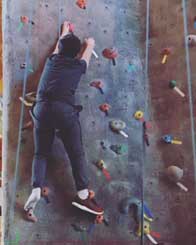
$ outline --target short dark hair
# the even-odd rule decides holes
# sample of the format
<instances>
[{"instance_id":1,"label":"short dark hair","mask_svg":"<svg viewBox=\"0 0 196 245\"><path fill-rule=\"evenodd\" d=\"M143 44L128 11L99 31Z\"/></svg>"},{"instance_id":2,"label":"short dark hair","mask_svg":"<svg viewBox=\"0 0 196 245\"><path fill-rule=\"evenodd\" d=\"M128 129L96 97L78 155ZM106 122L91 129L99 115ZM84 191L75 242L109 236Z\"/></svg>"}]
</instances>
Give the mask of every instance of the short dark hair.
<instances>
[{"instance_id":1,"label":"short dark hair","mask_svg":"<svg viewBox=\"0 0 196 245\"><path fill-rule=\"evenodd\" d=\"M58 47L59 51L59 54L64 55L68 57L72 58L76 57L79 52L80 52L81 48L81 42L79 38L73 34L72 33L65 36L61 39L60 39Z\"/></svg>"}]
</instances>

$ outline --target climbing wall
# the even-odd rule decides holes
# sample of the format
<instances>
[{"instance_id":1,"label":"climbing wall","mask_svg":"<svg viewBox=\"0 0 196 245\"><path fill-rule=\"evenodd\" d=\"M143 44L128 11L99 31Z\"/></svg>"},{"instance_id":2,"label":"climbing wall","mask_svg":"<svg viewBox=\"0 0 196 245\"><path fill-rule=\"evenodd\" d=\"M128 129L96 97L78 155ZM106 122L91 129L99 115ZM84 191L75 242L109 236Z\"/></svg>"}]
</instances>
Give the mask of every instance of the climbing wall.
<instances>
[{"instance_id":1,"label":"climbing wall","mask_svg":"<svg viewBox=\"0 0 196 245\"><path fill-rule=\"evenodd\" d=\"M5 244L109 244L151 244L145 235L142 240L135 233L135 223L132 212L123 215L120 205L124 198L134 198L143 199L153 214L154 218L151 224L152 236L163 245L196 245L195 228L195 180L191 128L189 95L190 87L187 75L184 20L188 15L188 34L196 34L194 26L194 11L196 7L194 0L187 1L186 9L182 6L184 0L160 1L110 0L88 1L86 10L80 9L72 0L38 0L34 1L10 0L3 3L4 55L4 130L3 134L4 142L3 156L4 166L3 176L4 182L4 205L3 212L4 220L3 235ZM77 102L83 105L84 109L80 117L82 126L84 143L92 189L96 192L97 199L104 208L106 223L94 225L95 217L73 208L71 204L75 191L70 165L60 139L56 137L48 168L47 185L50 189L49 202L42 198L35 211L38 223L30 223L25 220L23 206L31 190L30 183L33 152L33 137L31 129L21 130L29 120L29 109L20 102L19 97L28 92L36 91L45 60L53 49L58 38L60 26L66 18L75 24L75 33L82 39L92 35L96 41L95 51L98 53L99 59L92 58L87 74L83 77L77 92ZM184 170L184 177L181 182L188 187L189 191L185 192L167 178L164 170L171 165L176 165ZM128 139L109 130L109 121L114 119L122 119L126 124L125 132L129 135ZM145 111L144 118L149 121L147 130L150 141L149 148L143 138L143 122L135 119L134 114L137 110ZM116 62L116 67L102 56L102 50L107 47L116 47L119 53ZM193 98L193 104L195 104L195 78L194 69L196 48L191 47L190 52ZM162 140L162 135L173 134L183 145L167 144ZM185 99L167 86L171 80L176 80L178 85L185 94ZM107 179L95 163L101 159L105 161L105 166L111 177ZM103 93L89 84L96 79L104 82ZM165 64L161 64L163 56L162 51L167 47L172 50ZM111 107L107 117L98 107L107 102ZM31 22L22 25L20 21L21 16L27 16Z\"/></svg>"},{"instance_id":2,"label":"climbing wall","mask_svg":"<svg viewBox=\"0 0 196 245\"><path fill-rule=\"evenodd\" d=\"M10 1L4 4L4 16L6 20L3 27L6 32L4 36L5 59L6 103L5 115L7 122L5 147L8 153L5 157L6 167L4 174L6 197L4 212L4 240L8 242L17 240L22 244L40 244L49 241L53 244L82 244L88 241L92 244L130 244L139 244L141 239L133 234L134 222L129 215L122 215L119 210L119 204L124 197L136 197L141 199L142 187L141 167L143 163L142 154L143 144L141 123L136 121L132 116L136 110L144 107L145 101L145 84L143 70L144 63L142 50L140 45L141 31L139 19L140 15L140 6L139 1L89 1L86 10L82 10L72 0L46 1L37 0L25 2L21 1ZM26 83L26 92L36 91L37 86L45 59L50 53L57 39L60 25L66 18L75 24L75 33L82 39L92 35L96 41L95 49L99 56L98 60L93 57L87 73L82 80L76 96L78 100L84 107L81 117L84 143L92 189L97 193L97 199L104 208L106 213L107 224L93 225L95 218L72 207L71 202L75 194L75 190L69 162L67 158L60 139L56 137L51 158L48 165L48 186L51 191L48 205L44 199L40 201L35 212L39 220L35 225L25 220L22 208L31 190L30 185L31 169L33 153L33 141L32 130L25 130L19 133L19 125L21 112L23 117L23 126L29 119L28 108L21 109L22 104L19 100ZM128 126L123 130L129 135L128 139L111 131L108 122L114 119L122 119ZM102 56L102 50L107 47L116 47L119 54L116 60L116 66ZM96 167L95 163L103 158L106 167L111 176L110 180L105 177L101 170ZM104 84L104 94L89 85L92 80L101 80ZM98 107L104 103L110 104L111 108L107 117ZM28 16L30 23L22 25L19 18L24 15ZM26 62L26 70L20 67Z\"/></svg>"}]
</instances>

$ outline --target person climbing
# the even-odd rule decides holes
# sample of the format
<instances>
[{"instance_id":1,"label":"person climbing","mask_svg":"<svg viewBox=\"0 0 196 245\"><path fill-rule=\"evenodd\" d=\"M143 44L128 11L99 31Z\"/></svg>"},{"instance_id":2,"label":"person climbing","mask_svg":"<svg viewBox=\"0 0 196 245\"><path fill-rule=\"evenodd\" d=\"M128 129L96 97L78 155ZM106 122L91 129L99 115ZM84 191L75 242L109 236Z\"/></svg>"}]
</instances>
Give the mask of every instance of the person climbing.
<instances>
[{"instance_id":1,"label":"person climbing","mask_svg":"<svg viewBox=\"0 0 196 245\"><path fill-rule=\"evenodd\" d=\"M34 157L32 167L32 192L27 201L23 209L27 212L34 209L41 197L42 188L44 188L47 163L48 158L51 152L55 134L55 131L58 130L71 163L72 171L77 191L77 195L71 204L85 211L98 215L103 214L103 210L90 195L89 186L89 180L87 174L87 168L84 151L82 143L82 139L81 128L79 118L79 113L83 107L75 105L75 92L80 81L81 76L85 73L90 61L95 44L94 38L87 38L85 41L85 48L83 52L81 52L82 46L80 39L72 33L69 32L70 23L66 20L62 26L62 32L54 51L49 57L46 62L38 87L36 103L31 112L34 124Z\"/></svg>"}]
</instances>

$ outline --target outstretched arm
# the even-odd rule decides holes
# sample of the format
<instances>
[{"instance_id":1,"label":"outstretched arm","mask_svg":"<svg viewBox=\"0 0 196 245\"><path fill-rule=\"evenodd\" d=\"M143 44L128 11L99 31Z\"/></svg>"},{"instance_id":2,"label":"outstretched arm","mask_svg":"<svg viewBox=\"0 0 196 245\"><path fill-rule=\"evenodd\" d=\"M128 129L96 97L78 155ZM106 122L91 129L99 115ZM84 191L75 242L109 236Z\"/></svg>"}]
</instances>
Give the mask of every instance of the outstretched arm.
<instances>
[{"instance_id":1,"label":"outstretched arm","mask_svg":"<svg viewBox=\"0 0 196 245\"><path fill-rule=\"evenodd\" d=\"M53 52L53 54L57 54L58 52L58 50L59 40L70 32L69 31L70 22L66 21L65 21L62 26L62 31L60 37L58 39L57 43Z\"/></svg>"},{"instance_id":2,"label":"outstretched arm","mask_svg":"<svg viewBox=\"0 0 196 245\"><path fill-rule=\"evenodd\" d=\"M95 40L93 38L89 38L85 40L86 47L82 54L81 59L86 61L87 65L87 67L88 67L92 54L93 50L95 46Z\"/></svg>"}]
</instances>

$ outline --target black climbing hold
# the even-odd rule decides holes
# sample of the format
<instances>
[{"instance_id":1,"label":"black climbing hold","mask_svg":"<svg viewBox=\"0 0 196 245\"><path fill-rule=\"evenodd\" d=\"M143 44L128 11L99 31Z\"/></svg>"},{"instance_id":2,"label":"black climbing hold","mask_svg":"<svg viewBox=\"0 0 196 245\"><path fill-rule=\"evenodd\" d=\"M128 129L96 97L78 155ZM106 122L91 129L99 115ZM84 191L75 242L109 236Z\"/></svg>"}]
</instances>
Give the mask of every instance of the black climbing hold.
<instances>
[{"instance_id":1,"label":"black climbing hold","mask_svg":"<svg viewBox=\"0 0 196 245\"><path fill-rule=\"evenodd\" d=\"M104 30L104 33L107 33L107 30Z\"/></svg>"},{"instance_id":2,"label":"black climbing hold","mask_svg":"<svg viewBox=\"0 0 196 245\"><path fill-rule=\"evenodd\" d=\"M106 150L107 149L104 142L102 141L101 140L100 145L101 145L103 150Z\"/></svg>"},{"instance_id":3,"label":"black climbing hold","mask_svg":"<svg viewBox=\"0 0 196 245\"><path fill-rule=\"evenodd\" d=\"M110 149L116 153L117 155L121 155L126 152L127 152L127 149L125 145L112 145L111 144Z\"/></svg>"},{"instance_id":4,"label":"black climbing hold","mask_svg":"<svg viewBox=\"0 0 196 245\"><path fill-rule=\"evenodd\" d=\"M71 224L72 228L73 227L76 232L83 232L87 230L86 227L83 226L79 224Z\"/></svg>"}]
</instances>

